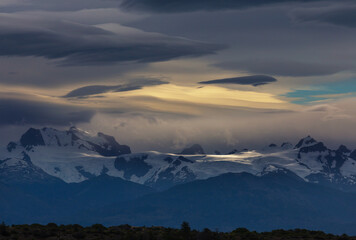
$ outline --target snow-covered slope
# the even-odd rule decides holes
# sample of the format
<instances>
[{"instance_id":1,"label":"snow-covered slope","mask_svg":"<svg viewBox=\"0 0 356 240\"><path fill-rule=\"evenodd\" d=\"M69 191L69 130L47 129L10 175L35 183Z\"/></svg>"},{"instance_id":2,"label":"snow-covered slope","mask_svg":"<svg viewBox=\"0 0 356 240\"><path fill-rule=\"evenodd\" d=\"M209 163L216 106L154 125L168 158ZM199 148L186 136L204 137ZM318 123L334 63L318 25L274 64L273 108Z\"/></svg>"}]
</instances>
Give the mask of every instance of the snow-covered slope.
<instances>
[{"instance_id":1,"label":"snow-covered slope","mask_svg":"<svg viewBox=\"0 0 356 240\"><path fill-rule=\"evenodd\" d=\"M91 176L99 175L107 170L105 169L97 169L98 165L103 166L102 163L113 162L118 155L131 153L130 148L124 145L120 145L113 137L100 133L95 136L90 135L89 133L73 127L66 131L61 131L51 128L36 129L32 128L22 135L21 139L17 142L11 142L0 150L0 179L8 180L7 175L16 176L12 179L21 179L25 174L29 179L31 175L36 176L42 175L47 175L59 178L67 182L80 182L86 180ZM90 172L85 172L84 168L90 168Z\"/></svg>"},{"instance_id":2,"label":"snow-covered slope","mask_svg":"<svg viewBox=\"0 0 356 240\"><path fill-rule=\"evenodd\" d=\"M106 135L102 133L99 133L95 136L90 135L89 133L71 126L71 128L67 131L60 131L52 128L48 128L38 129L31 128L23 135L18 143L10 142L7 148L11 152L12 149L16 149L17 146L21 146L25 148L29 151L36 147L44 146L50 149L56 148L61 149L65 149L71 151L77 151L79 150L84 151L95 152L103 156L116 156L123 154L131 153L130 148L127 146L118 144L115 139L111 136Z\"/></svg>"},{"instance_id":3,"label":"snow-covered slope","mask_svg":"<svg viewBox=\"0 0 356 240\"><path fill-rule=\"evenodd\" d=\"M336 186L344 189L356 188L356 151L352 152L344 146L340 146L337 150L330 150L322 143L315 140L309 136L299 141L296 147L289 143L283 143L280 147L273 143L261 150L233 151L233 154L221 155L198 154L192 155L186 155L154 152L130 153L130 147L118 144L114 138L101 133L95 136L73 127L67 131L60 131L52 128L34 129L30 128L21 138L19 142L11 142L0 151L0 178L4 179L9 172L21 175L28 171L27 178L33 174L37 176L42 175L59 178L68 183L79 182L104 174L161 189L169 188L174 185L200 179L205 179L227 173L237 173L246 172L256 175L262 175L270 171L286 169L301 177L306 181Z\"/></svg>"}]
</instances>

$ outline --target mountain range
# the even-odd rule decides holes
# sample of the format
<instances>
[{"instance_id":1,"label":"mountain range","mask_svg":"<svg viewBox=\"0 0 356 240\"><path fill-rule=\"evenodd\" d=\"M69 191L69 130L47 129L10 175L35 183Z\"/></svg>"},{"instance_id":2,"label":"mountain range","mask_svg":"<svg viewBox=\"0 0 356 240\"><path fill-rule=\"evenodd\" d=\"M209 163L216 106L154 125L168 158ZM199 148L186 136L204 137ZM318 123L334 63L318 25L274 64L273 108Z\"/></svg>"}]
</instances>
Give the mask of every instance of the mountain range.
<instances>
[{"instance_id":1,"label":"mountain range","mask_svg":"<svg viewBox=\"0 0 356 240\"><path fill-rule=\"evenodd\" d=\"M228 231L238 227L246 227L252 230L264 231L279 228L305 228L323 230L328 232L356 234L356 150L349 150L344 144L333 150L309 136L302 139L296 144L284 143L280 145L270 144L259 150L234 150L227 154L206 154L201 146L196 144L178 153L162 153L153 151L140 153L132 153L130 147L118 143L114 137L99 133L95 136L72 126L67 132L49 128L36 129L31 127L19 140L10 142L0 150L0 218L8 223L49 223L47 222L90 224L99 222L108 225L120 224L177 226L183 221L189 221L193 227L200 228L206 227Z\"/></svg>"}]
</instances>

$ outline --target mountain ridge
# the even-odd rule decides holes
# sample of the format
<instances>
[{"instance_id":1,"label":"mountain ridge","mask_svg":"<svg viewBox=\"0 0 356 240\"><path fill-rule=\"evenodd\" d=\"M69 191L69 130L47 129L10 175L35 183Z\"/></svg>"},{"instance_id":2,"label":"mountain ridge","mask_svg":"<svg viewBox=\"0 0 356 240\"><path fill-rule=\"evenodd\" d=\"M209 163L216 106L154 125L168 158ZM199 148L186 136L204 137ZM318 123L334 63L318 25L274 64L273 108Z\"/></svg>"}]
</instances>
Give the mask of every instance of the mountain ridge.
<instances>
[{"instance_id":1,"label":"mountain ridge","mask_svg":"<svg viewBox=\"0 0 356 240\"><path fill-rule=\"evenodd\" d=\"M130 147L118 143L114 137L101 133L93 135L72 126L68 131L62 131L50 128L35 129L31 128L23 134L18 142L10 142L0 153L0 179L4 179L6 174L13 173L16 179L16 170L22 177L21 170L48 177L54 177L60 179L67 183L78 183L104 174L155 188L159 190L166 189L178 184L213 177L230 172L236 173L245 172L260 176L266 167L272 166L289 170L308 182L313 182L345 190L356 191L356 150L352 151L342 144L335 150L330 149L323 143L316 140L310 136L301 139L296 145L286 142L279 146L271 144L260 150L254 150L234 151L225 155L221 154L217 155L205 154L203 149L200 145L196 144L179 154L155 152L131 153Z\"/></svg>"},{"instance_id":2,"label":"mountain ridge","mask_svg":"<svg viewBox=\"0 0 356 240\"><path fill-rule=\"evenodd\" d=\"M77 128L61 131L51 128L30 129L16 142L12 142L0 149L0 204L0 216L9 223L42 223L55 222L59 224L78 224L90 225L98 222L108 225L124 224L177 226L183 221L189 221L195 228L206 227L230 230L238 226L263 231L277 228L309 228L340 233L355 233L356 226L354 222L356 194L356 162L354 158L355 153L343 145L333 150L309 136L300 140L296 145L290 143L270 144L264 149L236 151L230 154L201 154L200 147L193 147L193 152L186 154L163 153L157 152L131 153L128 146L121 145L112 137L103 133L92 135Z\"/></svg>"},{"instance_id":3,"label":"mountain ridge","mask_svg":"<svg viewBox=\"0 0 356 240\"><path fill-rule=\"evenodd\" d=\"M356 212L354 205L356 198L356 193L348 193L304 181L289 171L256 176L249 173L229 173L203 180L199 180L179 185L165 191L153 193L128 202L124 202L120 205L106 207L105 210L100 210L102 222L107 225L127 223L140 226L149 225L156 225L168 227L176 227L183 221L189 221L194 228L201 229L205 227L222 231L229 231L238 226L258 231L266 231L278 228L288 229L293 228L304 228L342 233L355 234L354 216ZM98 217L94 210L92 222Z\"/></svg>"}]
</instances>

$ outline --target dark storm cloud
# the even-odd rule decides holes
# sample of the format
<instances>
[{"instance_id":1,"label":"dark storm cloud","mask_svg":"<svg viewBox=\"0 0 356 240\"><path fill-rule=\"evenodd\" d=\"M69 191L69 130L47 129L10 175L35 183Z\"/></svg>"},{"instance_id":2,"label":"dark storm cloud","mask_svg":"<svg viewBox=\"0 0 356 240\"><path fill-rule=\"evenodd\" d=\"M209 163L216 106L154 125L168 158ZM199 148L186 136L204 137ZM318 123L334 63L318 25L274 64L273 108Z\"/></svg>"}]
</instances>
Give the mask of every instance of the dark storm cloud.
<instances>
[{"instance_id":1,"label":"dark storm cloud","mask_svg":"<svg viewBox=\"0 0 356 240\"><path fill-rule=\"evenodd\" d=\"M310 9L299 10L294 12L293 16L297 21L314 22L321 22L353 28L356 28L356 5L351 5L347 5L326 8Z\"/></svg>"},{"instance_id":2,"label":"dark storm cloud","mask_svg":"<svg viewBox=\"0 0 356 240\"><path fill-rule=\"evenodd\" d=\"M216 10L231 9L241 9L246 8L266 5L271 4L286 3L295 2L304 2L319 1L317 0L124 0L121 4L122 8L130 10L144 10L156 12L186 12L202 10L212 11Z\"/></svg>"},{"instance_id":3,"label":"dark storm cloud","mask_svg":"<svg viewBox=\"0 0 356 240\"><path fill-rule=\"evenodd\" d=\"M201 84L232 84L247 85L258 86L267 84L272 83L278 81L274 78L269 76L261 75L256 75L252 76L248 76L231 78L220 79L214 80L198 82Z\"/></svg>"},{"instance_id":4,"label":"dark storm cloud","mask_svg":"<svg viewBox=\"0 0 356 240\"><path fill-rule=\"evenodd\" d=\"M220 42L229 44L229 49L214 56L213 62L218 63L219 68L247 73L251 75L260 74L275 76L289 76L293 77L316 76L322 76L336 74L342 71L353 71L355 67L355 53L354 43L356 39L356 31L345 29L328 24L309 24L291 21L291 12L294 8L285 6L281 7L256 8L242 11L231 11L209 12L204 11L175 14L155 14L144 20L136 21L132 26L149 31L158 31L167 34L175 34L194 39L209 39L214 42ZM298 12L307 9L311 9L310 5L298 6ZM335 4L330 2L324 3L315 3L311 6ZM300 84L311 84L301 80Z\"/></svg>"},{"instance_id":5,"label":"dark storm cloud","mask_svg":"<svg viewBox=\"0 0 356 240\"><path fill-rule=\"evenodd\" d=\"M96 85L86 86L79 88L73 90L64 96L62 97L67 98L80 98L87 97L93 95L110 92L118 92L131 91L141 89L147 86L152 86L166 84L169 82L162 81L158 79L142 79L144 80L139 80L133 81L129 83L112 86L100 85Z\"/></svg>"},{"instance_id":6,"label":"dark storm cloud","mask_svg":"<svg viewBox=\"0 0 356 240\"><path fill-rule=\"evenodd\" d=\"M247 60L232 62L224 62L213 65L222 69L233 70L238 70L247 71L254 74L263 74L283 76L297 77L314 76L318 76L334 74L339 72L350 68L350 66L346 64L341 65L337 63L332 64L324 63L313 63L303 62L288 60L274 60L270 59L266 60L254 59L256 60Z\"/></svg>"},{"instance_id":7,"label":"dark storm cloud","mask_svg":"<svg viewBox=\"0 0 356 240\"><path fill-rule=\"evenodd\" d=\"M95 112L89 109L85 108L80 108L72 106L34 101L15 99L6 99L0 98L0 125L34 124L41 125L63 125L63 126L71 124L80 123L90 122L91 118L94 116Z\"/></svg>"},{"instance_id":8,"label":"dark storm cloud","mask_svg":"<svg viewBox=\"0 0 356 240\"><path fill-rule=\"evenodd\" d=\"M18 17L13 17L3 13L0 17L0 56L32 56L41 57L58 60L63 66L110 64L118 62L152 62L165 61L181 57L192 57L201 56L207 54L212 54L225 47L219 45L199 42L181 38L171 37L161 34L144 32L137 29L126 27L116 24L108 24L104 26L98 27L61 21L45 21L42 19L30 19Z\"/></svg>"},{"instance_id":9,"label":"dark storm cloud","mask_svg":"<svg viewBox=\"0 0 356 240\"><path fill-rule=\"evenodd\" d=\"M37 9L53 11L64 11L73 10L90 9L103 8L118 7L119 5L118 0L63 0L59 1L37 0L3 0L0 3L0 11L5 12L10 12L28 10L37 10Z\"/></svg>"}]
</instances>

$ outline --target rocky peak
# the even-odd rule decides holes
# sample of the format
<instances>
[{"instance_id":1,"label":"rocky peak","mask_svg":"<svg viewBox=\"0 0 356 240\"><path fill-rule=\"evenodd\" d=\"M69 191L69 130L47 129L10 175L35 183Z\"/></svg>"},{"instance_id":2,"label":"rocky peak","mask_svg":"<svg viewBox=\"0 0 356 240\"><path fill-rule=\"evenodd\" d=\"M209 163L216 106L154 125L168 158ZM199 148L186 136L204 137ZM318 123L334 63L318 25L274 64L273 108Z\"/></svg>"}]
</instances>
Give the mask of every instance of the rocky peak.
<instances>
[{"instance_id":1,"label":"rocky peak","mask_svg":"<svg viewBox=\"0 0 356 240\"><path fill-rule=\"evenodd\" d=\"M186 155L203 154L205 154L205 153L202 147L198 144L195 144L188 148L186 148L179 154Z\"/></svg>"},{"instance_id":2,"label":"rocky peak","mask_svg":"<svg viewBox=\"0 0 356 240\"><path fill-rule=\"evenodd\" d=\"M18 146L22 146L28 151L32 149L37 146L43 146L59 148L66 147L71 147L88 151L93 151L98 153L103 156L116 156L131 153L130 147L125 145L121 145L116 141L114 137L107 135L103 133L99 133L96 135L92 135L89 133L80 129L73 127L66 131L59 130L52 128L44 127L46 128L39 129L31 128L24 134L22 136L19 143L10 142L7 147L8 152L13 151Z\"/></svg>"},{"instance_id":3,"label":"rocky peak","mask_svg":"<svg viewBox=\"0 0 356 240\"><path fill-rule=\"evenodd\" d=\"M262 171L259 175L263 176L268 175L274 173L286 173L286 169L278 166L272 165L268 165L264 167Z\"/></svg>"},{"instance_id":4,"label":"rocky peak","mask_svg":"<svg viewBox=\"0 0 356 240\"><path fill-rule=\"evenodd\" d=\"M18 144L14 142L10 142L7 146L7 151L10 152L12 152L15 148L16 150L17 145Z\"/></svg>"},{"instance_id":5,"label":"rocky peak","mask_svg":"<svg viewBox=\"0 0 356 240\"><path fill-rule=\"evenodd\" d=\"M26 133L21 136L20 142L22 146L28 149L34 146L44 146L45 144L43 137L40 130L38 129L30 128Z\"/></svg>"},{"instance_id":6,"label":"rocky peak","mask_svg":"<svg viewBox=\"0 0 356 240\"><path fill-rule=\"evenodd\" d=\"M349 153L352 151L350 150L344 145L340 145L338 149L335 151L339 153L345 153L343 154L348 153Z\"/></svg>"},{"instance_id":7,"label":"rocky peak","mask_svg":"<svg viewBox=\"0 0 356 240\"><path fill-rule=\"evenodd\" d=\"M313 138L310 136L308 136L300 140L296 146L294 147L297 148L301 148L307 146L313 145L318 142Z\"/></svg>"},{"instance_id":8,"label":"rocky peak","mask_svg":"<svg viewBox=\"0 0 356 240\"><path fill-rule=\"evenodd\" d=\"M294 146L292 144L288 142L285 142L281 144L281 148L284 149L290 149Z\"/></svg>"},{"instance_id":9,"label":"rocky peak","mask_svg":"<svg viewBox=\"0 0 356 240\"><path fill-rule=\"evenodd\" d=\"M236 149L233 150L226 154L229 155L236 154L240 152L241 151L239 151Z\"/></svg>"},{"instance_id":10,"label":"rocky peak","mask_svg":"<svg viewBox=\"0 0 356 240\"><path fill-rule=\"evenodd\" d=\"M355 150L351 152L349 157L356 161L356 150Z\"/></svg>"},{"instance_id":11,"label":"rocky peak","mask_svg":"<svg viewBox=\"0 0 356 240\"><path fill-rule=\"evenodd\" d=\"M304 146L300 148L299 153L303 153L316 152L323 152L328 150L328 148L321 142L316 143L316 141L314 145L310 145Z\"/></svg>"}]
</instances>

